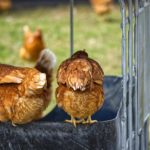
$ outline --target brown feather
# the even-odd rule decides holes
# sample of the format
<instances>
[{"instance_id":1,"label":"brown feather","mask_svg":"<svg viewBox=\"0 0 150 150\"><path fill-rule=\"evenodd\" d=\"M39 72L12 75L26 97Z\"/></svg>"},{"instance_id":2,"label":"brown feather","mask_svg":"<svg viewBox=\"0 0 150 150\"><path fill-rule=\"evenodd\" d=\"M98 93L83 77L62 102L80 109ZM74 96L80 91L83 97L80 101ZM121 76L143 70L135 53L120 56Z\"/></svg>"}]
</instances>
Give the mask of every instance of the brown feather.
<instances>
[{"instance_id":1,"label":"brown feather","mask_svg":"<svg viewBox=\"0 0 150 150\"><path fill-rule=\"evenodd\" d=\"M63 108L68 114L73 116L76 118L84 119L85 118L89 116L94 114L96 111L100 109L103 104L104 100L104 98L103 89L99 87L99 85L94 84L93 89L89 89L83 92L81 91L75 91L71 89L68 89L66 86L62 85L59 86L56 91L56 96L57 102L59 107Z\"/></svg>"},{"instance_id":2,"label":"brown feather","mask_svg":"<svg viewBox=\"0 0 150 150\"><path fill-rule=\"evenodd\" d=\"M79 59L72 60L68 66L67 68L66 75L66 79L67 77L66 82L67 86L73 88L75 90L77 89L84 90L88 87L89 87L92 80L92 67L89 61L88 63L88 60L79 58Z\"/></svg>"},{"instance_id":3,"label":"brown feather","mask_svg":"<svg viewBox=\"0 0 150 150\"><path fill-rule=\"evenodd\" d=\"M65 60L65 61L61 63L60 67L58 68L57 75L57 82L62 84L66 84L66 71L68 66L71 61L72 60L69 59Z\"/></svg>"}]
</instances>

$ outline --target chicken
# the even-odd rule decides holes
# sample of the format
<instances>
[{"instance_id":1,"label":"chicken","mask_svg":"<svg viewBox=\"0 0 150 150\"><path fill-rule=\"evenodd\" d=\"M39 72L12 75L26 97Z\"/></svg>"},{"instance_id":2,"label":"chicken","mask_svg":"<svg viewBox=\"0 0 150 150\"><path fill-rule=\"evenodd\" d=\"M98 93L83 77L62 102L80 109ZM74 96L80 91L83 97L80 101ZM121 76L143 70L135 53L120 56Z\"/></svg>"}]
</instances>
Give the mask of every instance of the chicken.
<instances>
[{"instance_id":1,"label":"chicken","mask_svg":"<svg viewBox=\"0 0 150 150\"><path fill-rule=\"evenodd\" d=\"M0 64L0 122L11 121L13 125L18 124L24 124L38 119L42 117L44 111L48 105L50 101L51 97L51 89L52 71L56 60L55 55L51 52L47 50L43 50L41 53L36 65L35 68L25 68L18 67L2 64Z\"/></svg>"},{"instance_id":2,"label":"chicken","mask_svg":"<svg viewBox=\"0 0 150 150\"><path fill-rule=\"evenodd\" d=\"M0 0L0 11L10 10L9 9L11 8L12 4L11 0Z\"/></svg>"},{"instance_id":3,"label":"chicken","mask_svg":"<svg viewBox=\"0 0 150 150\"><path fill-rule=\"evenodd\" d=\"M38 58L41 51L45 48L44 43L42 36L42 33L40 29L36 29L36 31L35 32L31 32L30 28L27 26L25 26L23 30L24 30L24 42L23 46L20 50L20 57L24 59L34 61L38 59L36 58Z\"/></svg>"},{"instance_id":4,"label":"chicken","mask_svg":"<svg viewBox=\"0 0 150 150\"><path fill-rule=\"evenodd\" d=\"M111 9L112 4L112 0L90 0L94 10L97 14L103 14L108 13Z\"/></svg>"},{"instance_id":5,"label":"chicken","mask_svg":"<svg viewBox=\"0 0 150 150\"><path fill-rule=\"evenodd\" d=\"M87 123L91 124L96 122L96 120L92 120L91 117L95 112L101 108L104 102L103 81L104 74L102 69L100 65L94 60L88 57L88 54L84 51L78 51L72 55L72 57L62 62L58 69L57 74L57 80L58 86L56 90L56 98L58 106L59 107L61 108L71 116L71 120L66 120L66 122L74 123L72 124L76 127L76 123Z\"/></svg>"}]
</instances>

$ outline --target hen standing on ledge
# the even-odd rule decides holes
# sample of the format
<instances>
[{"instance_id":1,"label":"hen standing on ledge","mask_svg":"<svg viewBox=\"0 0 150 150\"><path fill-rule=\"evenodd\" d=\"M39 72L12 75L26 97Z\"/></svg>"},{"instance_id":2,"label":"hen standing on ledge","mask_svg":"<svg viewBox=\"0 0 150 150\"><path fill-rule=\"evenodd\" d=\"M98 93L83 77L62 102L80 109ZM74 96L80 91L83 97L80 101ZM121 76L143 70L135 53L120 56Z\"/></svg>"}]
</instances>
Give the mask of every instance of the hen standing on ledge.
<instances>
[{"instance_id":1,"label":"hen standing on ledge","mask_svg":"<svg viewBox=\"0 0 150 150\"><path fill-rule=\"evenodd\" d=\"M9 120L14 124L23 124L33 121L31 120L36 120L42 117L43 111L45 110L49 103L51 98L51 84L53 67L54 67L56 59L54 54L51 51L47 50L43 50L40 55L40 57L37 62L37 64L35 68L23 68L0 64L0 121L2 122L9 121Z\"/></svg>"},{"instance_id":2,"label":"hen standing on ledge","mask_svg":"<svg viewBox=\"0 0 150 150\"><path fill-rule=\"evenodd\" d=\"M92 120L91 117L95 112L101 108L104 102L103 82L104 74L102 69L100 65L94 60L88 57L88 54L84 51L78 51L72 55L72 57L64 61L60 66L57 73L57 78L58 86L56 90L56 97L58 106L62 108L71 116L71 120L66 120L66 122L74 123L72 124L76 127L76 123L87 123L91 124L96 122L96 120Z\"/></svg>"}]
</instances>

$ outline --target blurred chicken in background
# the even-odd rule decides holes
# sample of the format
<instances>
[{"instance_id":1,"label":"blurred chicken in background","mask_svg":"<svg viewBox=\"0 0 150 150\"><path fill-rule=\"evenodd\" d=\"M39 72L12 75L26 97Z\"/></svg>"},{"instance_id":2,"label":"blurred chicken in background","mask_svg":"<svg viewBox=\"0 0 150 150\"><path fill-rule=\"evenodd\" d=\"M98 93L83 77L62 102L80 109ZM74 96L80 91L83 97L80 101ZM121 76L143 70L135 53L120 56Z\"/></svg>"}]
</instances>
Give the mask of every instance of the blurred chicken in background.
<instances>
[{"instance_id":1,"label":"blurred chicken in background","mask_svg":"<svg viewBox=\"0 0 150 150\"><path fill-rule=\"evenodd\" d=\"M24 32L24 41L23 46L20 50L20 57L27 60L33 61L37 60L37 57L38 59L40 53L45 47L42 35L42 31L40 29L36 29L36 31L34 32L31 31L29 27L30 26L24 26L23 30Z\"/></svg>"},{"instance_id":2,"label":"blurred chicken in background","mask_svg":"<svg viewBox=\"0 0 150 150\"><path fill-rule=\"evenodd\" d=\"M10 9L12 5L11 0L0 0L0 11L4 11Z\"/></svg>"},{"instance_id":3,"label":"blurred chicken in background","mask_svg":"<svg viewBox=\"0 0 150 150\"><path fill-rule=\"evenodd\" d=\"M96 13L101 15L109 12L110 11L112 6L113 0L90 0L93 8Z\"/></svg>"}]
</instances>

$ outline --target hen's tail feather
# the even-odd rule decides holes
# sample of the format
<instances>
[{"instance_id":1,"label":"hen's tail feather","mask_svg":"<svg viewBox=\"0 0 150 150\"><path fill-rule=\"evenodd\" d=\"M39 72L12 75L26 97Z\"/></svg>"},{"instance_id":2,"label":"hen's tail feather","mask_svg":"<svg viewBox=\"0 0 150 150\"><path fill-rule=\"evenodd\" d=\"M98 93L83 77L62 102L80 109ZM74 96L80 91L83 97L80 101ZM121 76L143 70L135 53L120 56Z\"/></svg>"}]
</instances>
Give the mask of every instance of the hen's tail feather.
<instances>
[{"instance_id":1,"label":"hen's tail feather","mask_svg":"<svg viewBox=\"0 0 150 150\"><path fill-rule=\"evenodd\" d=\"M51 96L52 90L51 92L52 87L51 89L52 84L52 80L53 68L55 67L56 61L56 57L54 53L48 49L44 49L40 54L39 59L37 61L35 68L41 72L46 74L47 84L47 88L46 88L44 93L45 95L46 100L47 98L47 103L45 100L45 105L46 107L49 102L51 98Z\"/></svg>"},{"instance_id":2,"label":"hen's tail feather","mask_svg":"<svg viewBox=\"0 0 150 150\"><path fill-rule=\"evenodd\" d=\"M47 81L48 87L50 86L49 84L51 83L52 77L52 73L54 66L55 68L56 61L56 57L54 53L48 49L44 49L40 54L39 59L37 61L35 68L41 72L46 74L47 78Z\"/></svg>"}]
</instances>

